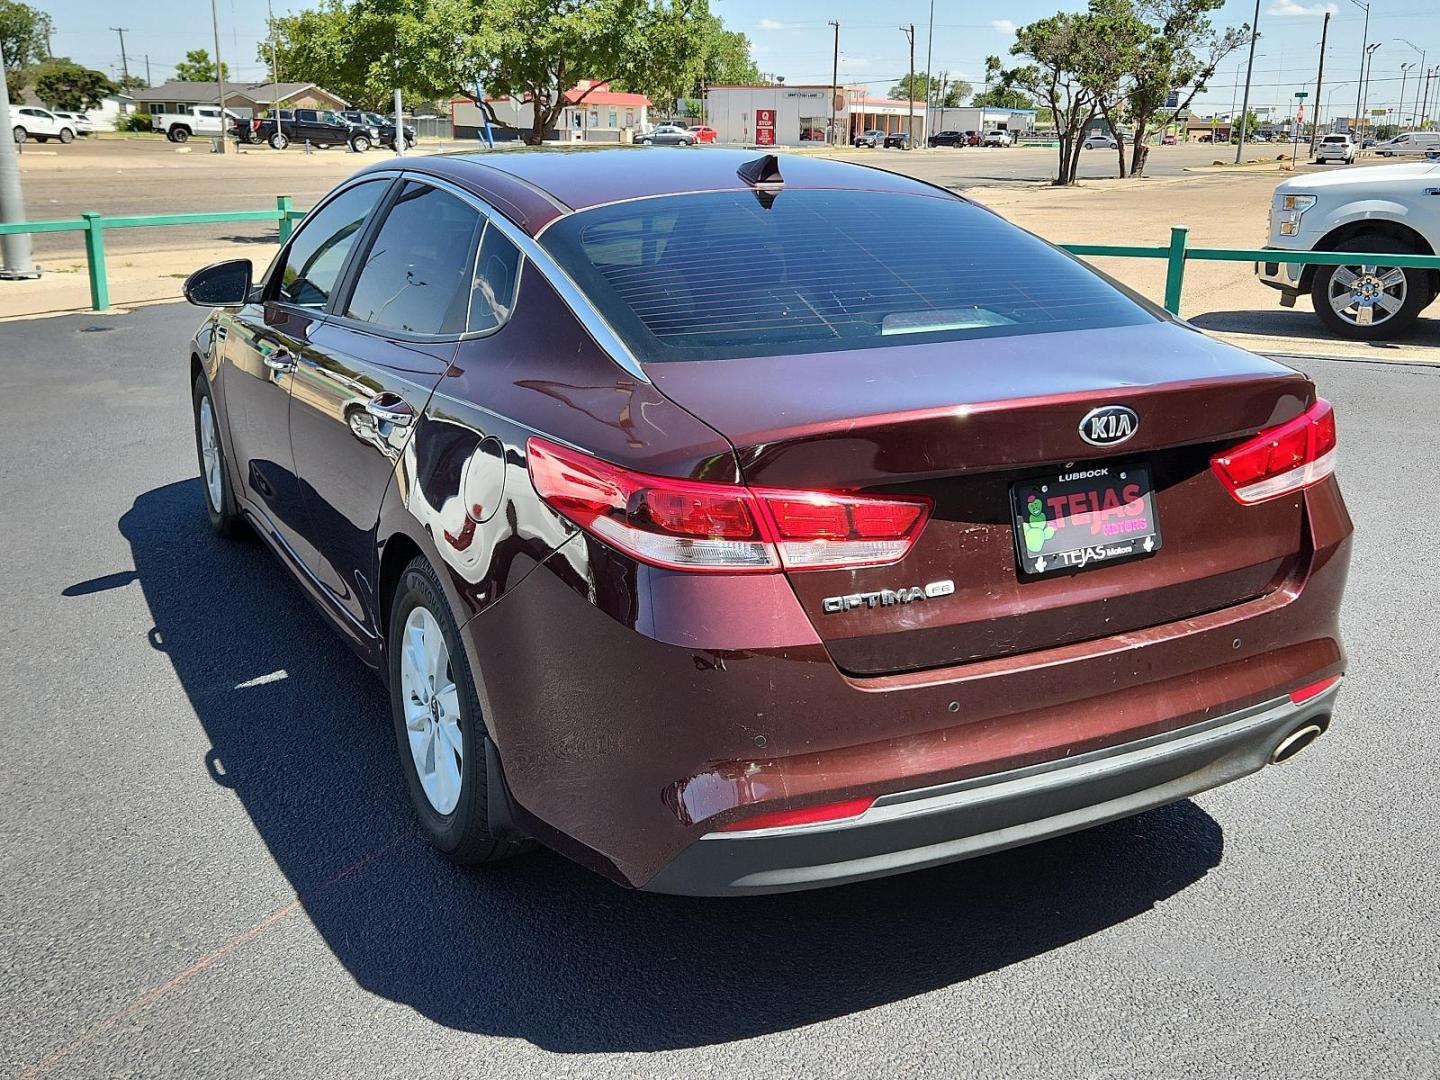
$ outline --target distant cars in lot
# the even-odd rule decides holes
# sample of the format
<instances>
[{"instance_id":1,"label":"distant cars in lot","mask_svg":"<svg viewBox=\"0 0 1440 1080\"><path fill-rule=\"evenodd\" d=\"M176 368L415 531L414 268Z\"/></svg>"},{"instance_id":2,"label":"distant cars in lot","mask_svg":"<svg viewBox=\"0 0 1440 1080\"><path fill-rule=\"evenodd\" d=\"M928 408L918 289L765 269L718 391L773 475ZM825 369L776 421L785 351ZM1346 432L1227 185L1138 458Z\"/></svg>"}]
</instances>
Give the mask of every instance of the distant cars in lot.
<instances>
[{"instance_id":1,"label":"distant cars in lot","mask_svg":"<svg viewBox=\"0 0 1440 1080\"><path fill-rule=\"evenodd\" d=\"M1007 130L994 129L984 133L982 146L1007 147L1013 145L1013 136Z\"/></svg>"},{"instance_id":2,"label":"distant cars in lot","mask_svg":"<svg viewBox=\"0 0 1440 1080\"><path fill-rule=\"evenodd\" d=\"M1118 142L1113 136L1102 134L1092 134L1083 141L1082 148L1086 150L1097 149L1118 149Z\"/></svg>"},{"instance_id":3,"label":"distant cars in lot","mask_svg":"<svg viewBox=\"0 0 1440 1080\"><path fill-rule=\"evenodd\" d=\"M876 148L883 144L887 133L878 129L871 129L858 134L853 140L853 145L857 147Z\"/></svg>"},{"instance_id":4,"label":"distant cars in lot","mask_svg":"<svg viewBox=\"0 0 1440 1080\"><path fill-rule=\"evenodd\" d=\"M1440 275L1434 270L1375 265L1375 260L1343 266L1306 266L1282 261L1286 251L1340 251L1429 255L1440 247L1440 168L1427 160L1292 177L1277 186L1270 209L1270 231L1266 247L1274 251L1275 260L1255 264L1259 280L1283 293L1282 305L1291 307L1299 296L1308 292L1319 320L1338 336L1359 340L1376 340L1394 337L1409 329L1440 292Z\"/></svg>"},{"instance_id":5,"label":"distant cars in lot","mask_svg":"<svg viewBox=\"0 0 1440 1080\"><path fill-rule=\"evenodd\" d=\"M314 148L325 149L331 146L348 146L356 152L365 152L380 141L380 131L376 127L353 123L333 110L301 109L281 109L266 117L253 121L247 141L268 143L273 149L283 150L293 142L308 143Z\"/></svg>"},{"instance_id":6,"label":"distant cars in lot","mask_svg":"<svg viewBox=\"0 0 1440 1080\"><path fill-rule=\"evenodd\" d=\"M1161 145L1169 146L1178 145L1178 137L1173 134L1167 134L1162 137Z\"/></svg>"},{"instance_id":7,"label":"distant cars in lot","mask_svg":"<svg viewBox=\"0 0 1440 1080\"><path fill-rule=\"evenodd\" d=\"M901 131L888 133L883 140L883 148L910 149L910 137L908 132Z\"/></svg>"},{"instance_id":8,"label":"distant cars in lot","mask_svg":"<svg viewBox=\"0 0 1440 1080\"><path fill-rule=\"evenodd\" d=\"M1390 140L1375 147L1375 152L1380 156L1386 157L1397 156L1424 156L1430 150L1440 150L1440 132L1403 132Z\"/></svg>"},{"instance_id":9,"label":"distant cars in lot","mask_svg":"<svg viewBox=\"0 0 1440 1080\"><path fill-rule=\"evenodd\" d=\"M84 112L62 111L52 110L54 116L64 122L68 121L73 124L76 135L86 136L94 132L94 124Z\"/></svg>"},{"instance_id":10,"label":"distant cars in lot","mask_svg":"<svg viewBox=\"0 0 1440 1080\"><path fill-rule=\"evenodd\" d=\"M689 127L689 130L695 138L695 142L701 144L711 144L715 143L718 137L718 132L714 128L703 125ZM801 137L804 138L803 132Z\"/></svg>"},{"instance_id":11,"label":"distant cars in lot","mask_svg":"<svg viewBox=\"0 0 1440 1080\"><path fill-rule=\"evenodd\" d=\"M9 111L9 118L14 140L17 144L32 138L39 142L45 142L53 138L65 144L71 143L76 135L76 126L73 121L65 120L46 109L36 106L12 106Z\"/></svg>"},{"instance_id":12,"label":"distant cars in lot","mask_svg":"<svg viewBox=\"0 0 1440 1080\"><path fill-rule=\"evenodd\" d=\"M696 135L687 127L671 123L661 123L648 132L637 135L634 141L638 144L648 145L693 146L698 140Z\"/></svg>"},{"instance_id":13,"label":"distant cars in lot","mask_svg":"<svg viewBox=\"0 0 1440 1080\"><path fill-rule=\"evenodd\" d=\"M1323 136L1317 144L1314 159L1315 163L1322 164L1331 161L1338 161L1345 164L1354 163L1358 149L1356 144L1349 134L1339 133Z\"/></svg>"},{"instance_id":14,"label":"distant cars in lot","mask_svg":"<svg viewBox=\"0 0 1440 1080\"><path fill-rule=\"evenodd\" d=\"M185 143L193 136L218 136L226 133L226 127L232 129L243 121L239 116L227 109L223 112L224 120L218 106L202 106L195 106L191 112L181 113L157 113L150 116L153 131L165 134L168 140L175 143Z\"/></svg>"},{"instance_id":15,"label":"distant cars in lot","mask_svg":"<svg viewBox=\"0 0 1440 1080\"><path fill-rule=\"evenodd\" d=\"M393 149L395 145L395 127L394 118L372 112L357 110L348 110L340 114L351 123L377 132L379 145ZM404 147L408 149L413 148L416 142L416 133L414 128L404 127Z\"/></svg>"},{"instance_id":16,"label":"distant cars in lot","mask_svg":"<svg viewBox=\"0 0 1440 1080\"><path fill-rule=\"evenodd\" d=\"M947 130L938 132L928 138L927 145L932 148L946 146L959 147L968 145L964 132L956 130Z\"/></svg>"}]
</instances>

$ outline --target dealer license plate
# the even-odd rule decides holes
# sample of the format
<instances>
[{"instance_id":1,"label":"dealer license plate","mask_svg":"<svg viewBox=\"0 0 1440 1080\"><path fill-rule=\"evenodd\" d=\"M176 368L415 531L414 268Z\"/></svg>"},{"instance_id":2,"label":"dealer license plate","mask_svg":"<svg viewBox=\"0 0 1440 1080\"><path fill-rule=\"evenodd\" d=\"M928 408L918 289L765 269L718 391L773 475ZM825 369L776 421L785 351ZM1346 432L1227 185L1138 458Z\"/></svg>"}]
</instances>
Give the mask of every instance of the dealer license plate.
<instances>
[{"instance_id":1,"label":"dealer license plate","mask_svg":"<svg viewBox=\"0 0 1440 1080\"><path fill-rule=\"evenodd\" d=\"M1092 568L1099 565L1147 556L1161 549L1162 543L1148 469L1143 465L1081 467L1050 477L1036 478L1011 486L1011 503L1019 569L1030 576Z\"/></svg>"}]
</instances>

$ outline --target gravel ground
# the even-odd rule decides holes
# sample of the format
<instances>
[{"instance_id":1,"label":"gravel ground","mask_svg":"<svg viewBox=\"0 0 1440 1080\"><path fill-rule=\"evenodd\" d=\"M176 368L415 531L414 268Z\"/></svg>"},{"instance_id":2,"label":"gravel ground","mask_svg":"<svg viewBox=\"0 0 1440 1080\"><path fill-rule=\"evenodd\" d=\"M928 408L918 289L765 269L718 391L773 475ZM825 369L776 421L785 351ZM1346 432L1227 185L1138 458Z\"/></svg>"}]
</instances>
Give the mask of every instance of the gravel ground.
<instances>
[{"instance_id":1,"label":"gravel ground","mask_svg":"<svg viewBox=\"0 0 1440 1080\"><path fill-rule=\"evenodd\" d=\"M629 894L553 855L539 854L484 871L457 871L430 854L410 822L381 693L258 544L213 540L201 512L182 348L200 313L169 305L110 319L81 316L3 326L0 466L9 552L0 570L0 693L8 705L0 740L0 1068L25 1077L671 1077L675 1076L1420 1077L1440 1075L1437 743L1416 707L1434 688L1436 564L1418 535L1440 459L1417 422L1440 404L1440 369L1396 365L1307 363L1341 418L1342 479L1359 530L1345 620L1353 664L1331 734L1292 764L1156 812L1053 842L906 877L817 893L731 902Z\"/></svg>"}]
</instances>

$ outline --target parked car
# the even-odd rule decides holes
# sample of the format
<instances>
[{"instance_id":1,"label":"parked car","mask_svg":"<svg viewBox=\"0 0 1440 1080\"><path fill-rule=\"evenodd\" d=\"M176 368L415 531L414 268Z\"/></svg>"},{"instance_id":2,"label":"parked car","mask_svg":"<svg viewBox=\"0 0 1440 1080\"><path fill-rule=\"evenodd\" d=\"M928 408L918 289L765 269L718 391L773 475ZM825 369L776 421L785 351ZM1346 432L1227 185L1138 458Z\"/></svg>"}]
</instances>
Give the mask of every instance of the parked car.
<instances>
[{"instance_id":1,"label":"parked car","mask_svg":"<svg viewBox=\"0 0 1440 1080\"><path fill-rule=\"evenodd\" d=\"M694 137L696 143L701 144L712 144L716 142L719 133L712 127L704 125L691 126L689 130ZM804 134L802 131L802 139Z\"/></svg>"},{"instance_id":2,"label":"parked car","mask_svg":"<svg viewBox=\"0 0 1440 1080\"><path fill-rule=\"evenodd\" d=\"M691 146L697 142L696 136L686 127L677 124L663 123L655 126L652 130L637 135L634 141L639 144L675 146Z\"/></svg>"},{"instance_id":3,"label":"parked car","mask_svg":"<svg viewBox=\"0 0 1440 1080\"><path fill-rule=\"evenodd\" d=\"M395 143L395 125L393 116L387 116L373 112L357 110L348 110L340 114L350 123L376 133L376 142L382 147L394 149ZM404 148L409 149L416 145L416 132L413 127L405 126L404 131Z\"/></svg>"},{"instance_id":4,"label":"parked car","mask_svg":"<svg viewBox=\"0 0 1440 1080\"><path fill-rule=\"evenodd\" d=\"M1315 163L1322 164L1331 161L1337 161L1346 164L1354 163L1359 149L1350 134L1326 134L1317 142L1314 159Z\"/></svg>"},{"instance_id":5,"label":"parked car","mask_svg":"<svg viewBox=\"0 0 1440 1080\"><path fill-rule=\"evenodd\" d=\"M82 136L94 133L94 126L88 115L83 112L51 110L54 116L63 122L70 122L76 134Z\"/></svg>"},{"instance_id":6,"label":"parked car","mask_svg":"<svg viewBox=\"0 0 1440 1080\"><path fill-rule=\"evenodd\" d=\"M826 142L826 137L825 132L821 129L814 127L810 127L801 130L799 138L803 142Z\"/></svg>"},{"instance_id":7,"label":"parked car","mask_svg":"<svg viewBox=\"0 0 1440 1080\"><path fill-rule=\"evenodd\" d=\"M218 106L197 105L187 113L157 113L150 116L153 130L165 134L169 142L186 143L192 136L219 136L227 133L242 121L236 113L226 109L223 114Z\"/></svg>"},{"instance_id":8,"label":"parked car","mask_svg":"<svg viewBox=\"0 0 1440 1080\"><path fill-rule=\"evenodd\" d=\"M1377 139L1371 137L1363 140L1362 149L1370 149L1376 147L1378 143Z\"/></svg>"},{"instance_id":9,"label":"parked car","mask_svg":"<svg viewBox=\"0 0 1440 1080\"><path fill-rule=\"evenodd\" d=\"M246 259L193 273L185 295L213 310L186 347L204 511L221 536L248 524L388 690L400 766L421 830L452 860L486 863L540 840L618 882L660 892L728 895L801 889L890 874L1055 836L1178 800L1289 758L1327 730L1346 663L1337 621L1352 531L1334 475L1334 413L1304 373L1206 337L988 210L913 178L820 158L655 149L644 158L616 150L392 159L351 176L312 210L257 284ZM255 740L296 721L261 710L247 718Z\"/></svg>"},{"instance_id":10,"label":"parked car","mask_svg":"<svg viewBox=\"0 0 1440 1080\"><path fill-rule=\"evenodd\" d=\"M1161 145L1170 146L1177 145L1178 141L1177 136L1173 134L1165 134L1161 140Z\"/></svg>"},{"instance_id":11,"label":"parked car","mask_svg":"<svg viewBox=\"0 0 1440 1080\"><path fill-rule=\"evenodd\" d=\"M1307 266L1281 261L1285 251L1352 251L1364 253L1429 254L1440 249L1440 167L1431 162L1421 161L1291 177L1276 188L1271 205L1267 248L1276 250L1276 259L1255 265L1260 280L1282 292L1281 304L1291 308L1299 296L1308 293L1320 322L1339 336L1360 340L1388 339L1407 332L1440 292L1440 271L1379 265Z\"/></svg>"},{"instance_id":12,"label":"parked car","mask_svg":"<svg viewBox=\"0 0 1440 1080\"><path fill-rule=\"evenodd\" d=\"M315 149L326 149L332 146L347 146L355 152L365 152L378 143L380 135L378 128L350 122L342 115L332 110L302 109L281 109L263 117L252 120L250 141L268 143L273 149L284 150L292 143L308 143Z\"/></svg>"},{"instance_id":13,"label":"parked car","mask_svg":"<svg viewBox=\"0 0 1440 1080\"><path fill-rule=\"evenodd\" d=\"M1440 132L1427 132L1414 131L1402 133L1376 147L1376 153L1382 157L1401 156L1423 156L1432 149L1440 149Z\"/></svg>"},{"instance_id":14,"label":"parked car","mask_svg":"<svg viewBox=\"0 0 1440 1080\"><path fill-rule=\"evenodd\" d=\"M67 145L74 140L77 131L73 121L64 120L48 110L37 106L20 106L10 105L9 118L15 143L23 143L30 137L42 143L54 138Z\"/></svg>"},{"instance_id":15,"label":"parked car","mask_svg":"<svg viewBox=\"0 0 1440 1080\"><path fill-rule=\"evenodd\" d=\"M932 148L945 146L960 147L971 145L965 132L957 130L940 131L929 137L927 144Z\"/></svg>"},{"instance_id":16,"label":"parked car","mask_svg":"<svg viewBox=\"0 0 1440 1080\"><path fill-rule=\"evenodd\" d=\"M887 133L882 144L883 148L895 148L907 150L910 149L910 136L908 132L904 131L898 131Z\"/></svg>"},{"instance_id":17,"label":"parked car","mask_svg":"<svg viewBox=\"0 0 1440 1080\"><path fill-rule=\"evenodd\" d=\"M983 146L1008 147L1013 144L1013 137L1009 131L994 129L984 133L982 142Z\"/></svg>"},{"instance_id":18,"label":"parked car","mask_svg":"<svg viewBox=\"0 0 1440 1080\"><path fill-rule=\"evenodd\" d=\"M877 129L870 129L861 133L854 138L853 143L855 147L875 148L883 146L887 132Z\"/></svg>"},{"instance_id":19,"label":"parked car","mask_svg":"<svg viewBox=\"0 0 1440 1080\"><path fill-rule=\"evenodd\" d=\"M1119 145L1116 139L1110 135L1097 133L1086 137L1081 145L1084 150L1098 149L1118 149Z\"/></svg>"}]
</instances>

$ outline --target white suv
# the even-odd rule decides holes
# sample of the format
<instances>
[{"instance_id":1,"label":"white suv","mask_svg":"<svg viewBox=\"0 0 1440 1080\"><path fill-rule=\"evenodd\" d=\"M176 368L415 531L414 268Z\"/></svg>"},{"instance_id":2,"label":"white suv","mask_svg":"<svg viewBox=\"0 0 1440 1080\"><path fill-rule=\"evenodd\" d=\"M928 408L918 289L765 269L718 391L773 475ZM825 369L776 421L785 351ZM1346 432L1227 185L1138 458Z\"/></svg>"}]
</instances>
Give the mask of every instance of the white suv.
<instances>
[{"instance_id":1,"label":"white suv","mask_svg":"<svg viewBox=\"0 0 1440 1080\"><path fill-rule=\"evenodd\" d=\"M1316 146L1314 162L1318 164L1334 161L1350 164L1354 162L1358 151L1357 145L1351 136L1345 133L1324 135Z\"/></svg>"},{"instance_id":2,"label":"white suv","mask_svg":"<svg viewBox=\"0 0 1440 1080\"><path fill-rule=\"evenodd\" d=\"M1440 292L1440 271L1364 263L1341 266L1303 265L1282 261L1286 251L1322 251L1429 255L1440 250L1440 163L1420 161L1295 176L1277 185L1271 204L1267 248L1274 251L1275 260L1257 263L1256 272L1262 282L1282 292L1281 306L1293 307L1298 297L1308 292L1320 321L1338 335L1359 340L1380 340L1404 333Z\"/></svg>"},{"instance_id":3,"label":"white suv","mask_svg":"<svg viewBox=\"0 0 1440 1080\"><path fill-rule=\"evenodd\" d=\"M30 137L42 142L54 137L67 144L75 139L76 127L74 121L64 120L47 110L36 106L12 106L10 108L10 123L15 141L20 144Z\"/></svg>"}]
</instances>

